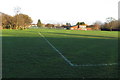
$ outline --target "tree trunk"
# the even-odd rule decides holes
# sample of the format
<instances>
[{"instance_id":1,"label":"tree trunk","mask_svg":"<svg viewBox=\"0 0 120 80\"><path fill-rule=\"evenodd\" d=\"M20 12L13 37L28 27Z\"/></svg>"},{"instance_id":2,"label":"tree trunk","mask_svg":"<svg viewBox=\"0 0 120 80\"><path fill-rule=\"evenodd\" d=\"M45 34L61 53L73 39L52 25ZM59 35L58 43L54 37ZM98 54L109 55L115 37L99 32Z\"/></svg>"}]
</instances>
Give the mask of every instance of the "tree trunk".
<instances>
[{"instance_id":1,"label":"tree trunk","mask_svg":"<svg viewBox=\"0 0 120 80\"><path fill-rule=\"evenodd\" d=\"M78 27L79 29L79 24Z\"/></svg>"}]
</instances>

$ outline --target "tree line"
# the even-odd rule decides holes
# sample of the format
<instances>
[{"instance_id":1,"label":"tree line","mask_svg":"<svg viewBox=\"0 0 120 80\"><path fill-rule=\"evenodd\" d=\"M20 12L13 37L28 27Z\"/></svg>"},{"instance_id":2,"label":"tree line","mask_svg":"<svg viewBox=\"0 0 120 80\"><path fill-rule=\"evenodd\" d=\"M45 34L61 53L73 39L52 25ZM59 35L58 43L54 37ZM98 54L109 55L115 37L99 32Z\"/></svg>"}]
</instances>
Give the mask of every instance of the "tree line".
<instances>
[{"instance_id":1,"label":"tree line","mask_svg":"<svg viewBox=\"0 0 120 80\"><path fill-rule=\"evenodd\" d=\"M120 31L120 20L114 20L116 21L107 22L109 23L105 22L102 26L101 24L101 30L108 31Z\"/></svg>"},{"instance_id":2,"label":"tree line","mask_svg":"<svg viewBox=\"0 0 120 80\"><path fill-rule=\"evenodd\" d=\"M14 16L9 15L2 13L2 28L5 29L25 29L29 27L33 21L32 20L30 16L29 18L29 16L25 14L20 14L22 13L18 14L17 14Z\"/></svg>"},{"instance_id":3,"label":"tree line","mask_svg":"<svg viewBox=\"0 0 120 80\"><path fill-rule=\"evenodd\" d=\"M108 17L107 19L106 17L106 22L103 23L99 22L99 21L94 23L93 25L97 27L97 29L104 31L120 31L120 19L118 20L116 20L116 19L112 17Z\"/></svg>"},{"instance_id":4,"label":"tree line","mask_svg":"<svg viewBox=\"0 0 120 80\"><path fill-rule=\"evenodd\" d=\"M85 27L90 28L93 30L97 30L108 31L120 31L120 20L117 20L112 17L108 17L107 19L106 17L106 21L107 22L103 23L99 21L94 22L92 25L89 25ZM71 25L71 23L67 23L63 25L56 24L58 25L50 24L51 23L47 24L43 27L54 28L63 28L70 29ZM40 20L40 18L37 23L38 28L39 27L42 27L43 25ZM85 25L85 22L78 22L75 24L78 25L79 28L79 25Z\"/></svg>"},{"instance_id":5,"label":"tree line","mask_svg":"<svg viewBox=\"0 0 120 80\"><path fill-rule=\"evenodd\" d=\"M33 22L31 18L30 16L29 18L29 16L25 14L20 14L22 13L18 14L17 14L13 16L6 14L2 13L2 28L5 29L25 29L31 26L32 21ZM110 17L108 18L107 18L105 23L103 23L103 24L99 22L96 22L92 25L87 26L93 28L92 30L98 30L113 31L120 31L120 19L118 20L113 19L115 18ZM47 24L45 25L41 23L40 18L37 23L37 26L40 27L44 26L47 27L56 27L60 28L61 27L66 27L64 28L68 27L67 28L71 26L71 24L70 23L66 23L66 25L62 25L60 26L59 24L55 25L51 24ZM79 22L75 25L79 25L78 26L82 24L86 24L84 22L82 23Z\"/></svg>"}]
</instances>

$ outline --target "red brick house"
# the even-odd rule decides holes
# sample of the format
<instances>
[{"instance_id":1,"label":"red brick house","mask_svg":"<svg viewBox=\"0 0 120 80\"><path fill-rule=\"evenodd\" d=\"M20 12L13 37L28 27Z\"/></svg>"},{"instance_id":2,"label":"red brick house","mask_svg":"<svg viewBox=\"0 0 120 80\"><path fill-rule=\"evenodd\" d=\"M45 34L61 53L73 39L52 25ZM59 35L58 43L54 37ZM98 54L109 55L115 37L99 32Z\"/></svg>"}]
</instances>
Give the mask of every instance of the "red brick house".
<instances>
[{"instance_id":1,"label":"red brick house","mask_svg":"<svg viewBox=\"0 0 120 80\"><path fill-rule=\"evenodd\" d=\"M70 27L70 30L87 30L87 27L86 29L87 24L82 24L84 25L78 25L80 26L77 25Z\"/></svg>"},{"instance_id":2,"label":"red brick house","mask_svg":"<svg viewBox=\"0 0 120 80\"><path fill-rule=\"evenodd\" d=\"M85 24L83 25L79 25L79 28L78 26L78 25L77 25L70 27L70 30L100 30L100 26L96 24L97 25L89 25Z\"/></svg>"}]
</instances>

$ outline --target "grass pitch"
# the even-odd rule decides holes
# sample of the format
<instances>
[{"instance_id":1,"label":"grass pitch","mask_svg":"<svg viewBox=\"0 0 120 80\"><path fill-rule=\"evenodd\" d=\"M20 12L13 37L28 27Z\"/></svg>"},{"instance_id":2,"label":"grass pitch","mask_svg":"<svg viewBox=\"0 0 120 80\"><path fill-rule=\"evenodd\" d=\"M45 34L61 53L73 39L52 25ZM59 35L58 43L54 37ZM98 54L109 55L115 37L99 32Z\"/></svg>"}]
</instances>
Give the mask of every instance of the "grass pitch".
<instances>
[{"instance_id":1,"label":"grass pitch","mask_svg":"<svg viewBox=\"0 0 120 80\"><path fill-rule=\"evenodd\" d=\"M100 31L86 31L70 30L66 30L46 29L30 29L26 30L2 30L2 34L3 58L3 78L84 78L117 78L118 72L117 74L118 69L117 65L105 66L83 66L74 67L69 65L43 38L43 37L38 34L40 31L42 35L44 35L47 40L53 45L68 59L74 64L82 65L87 64L104 64L117 63L118 61L118 32Z\"/></svg>"}]
</instances>

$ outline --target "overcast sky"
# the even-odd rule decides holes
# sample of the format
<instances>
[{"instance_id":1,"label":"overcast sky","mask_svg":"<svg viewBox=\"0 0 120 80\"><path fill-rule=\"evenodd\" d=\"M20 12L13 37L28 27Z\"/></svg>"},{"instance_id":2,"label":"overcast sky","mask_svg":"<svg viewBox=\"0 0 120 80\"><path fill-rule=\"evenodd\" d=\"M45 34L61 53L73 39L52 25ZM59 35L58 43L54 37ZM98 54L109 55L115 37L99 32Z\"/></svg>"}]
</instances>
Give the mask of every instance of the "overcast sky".
<instances>
[{"instance_id":1,"label":"overcast sky","mask_svg":"<svg viewBox=\"0 0 120 80\"><path fill-rule=\"evenodd\" d=\"M119 0L1 0L0 3L0 12L6 13L10 15L15 15L14 8L18 6L21 8L21 13L27 14L28 15L33 19L33 23L37 23L38 18L39 19L44 23L63 23L70 22L72 24L76 24L79 20L79 22L83 22L83 21L87 24L91 24L96 21L106 22L105 21L107 17L114 17L116 20L118 17L118 4Z\"/></svg>"}]
</instances>

